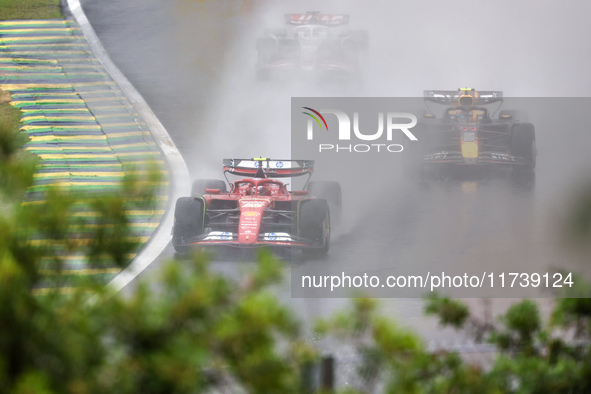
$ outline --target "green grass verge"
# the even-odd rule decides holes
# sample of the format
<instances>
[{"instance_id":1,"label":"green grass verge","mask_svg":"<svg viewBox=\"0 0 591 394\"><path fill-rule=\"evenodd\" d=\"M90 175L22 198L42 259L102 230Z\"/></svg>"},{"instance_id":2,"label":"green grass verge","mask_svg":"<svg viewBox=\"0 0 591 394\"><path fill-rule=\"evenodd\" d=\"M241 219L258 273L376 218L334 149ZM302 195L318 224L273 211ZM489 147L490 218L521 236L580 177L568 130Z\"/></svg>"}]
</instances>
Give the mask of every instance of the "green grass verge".
<instances>
[{"instance_id":1,"label":"green grass verge","mask_svg":"<svg viewBox=\"0 0 591 394\"><path fill-rule=\"evenodd\" d=\"M60 0L0 0L0 20L42 19L54 19L63 18L59 4L60 4Z\"/></svg>"}]
</instances>

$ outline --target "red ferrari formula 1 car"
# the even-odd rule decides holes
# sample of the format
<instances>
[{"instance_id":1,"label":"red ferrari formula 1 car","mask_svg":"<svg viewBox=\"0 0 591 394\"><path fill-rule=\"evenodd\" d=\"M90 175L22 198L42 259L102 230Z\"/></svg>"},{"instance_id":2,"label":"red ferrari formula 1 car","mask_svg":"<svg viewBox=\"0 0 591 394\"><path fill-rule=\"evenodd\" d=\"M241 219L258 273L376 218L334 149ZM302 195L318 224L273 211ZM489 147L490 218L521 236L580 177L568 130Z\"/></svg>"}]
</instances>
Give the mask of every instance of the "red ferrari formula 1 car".
<instances>
[{"instance_id":1,"label":"red ferrari formula 1 car","mask_svg":"<svg viewBox=\"0 0 591 394\"><path fill-rule=\"evenodd\" d=\"M311 253L324 254L328 252L330 240L330 209L339 210L341 203L341 194L340 185L334 181L308 182L314 168L314 162L310 160L273 160L265 158L253 159L224 159L223 164L224 175L231 188L228 192L225 181L212 179L194 181L191 197L181 197L176 202L173 232L173 246L177 252L182 253L195 246L224 246L248 248L263 246L298 248ZM289 191L286 183L275 178L290 178L308 175L304 190ZM232 183L228 179L228 175L242 177Z\"/></svg>"}]
</instances>

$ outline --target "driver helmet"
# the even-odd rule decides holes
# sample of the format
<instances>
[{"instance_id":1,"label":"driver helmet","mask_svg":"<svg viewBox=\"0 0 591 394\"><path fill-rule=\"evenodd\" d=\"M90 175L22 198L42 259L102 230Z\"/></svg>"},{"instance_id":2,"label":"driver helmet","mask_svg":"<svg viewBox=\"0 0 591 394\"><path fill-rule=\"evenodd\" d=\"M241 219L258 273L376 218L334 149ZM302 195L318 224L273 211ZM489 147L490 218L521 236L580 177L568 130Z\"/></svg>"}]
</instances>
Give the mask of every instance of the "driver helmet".
<instances>
[{"instance_id":1,"label":"driver helmet","mask_svg":"<svg viewBox=\"0 0 591 394\"><path fill-rule=\"evenodd\" d=\"M270 191L269 187L263 185L259 185L257 189L257 193L258 195L267 196L271 195L271 191Z\"/></svg>"}]
</instances>

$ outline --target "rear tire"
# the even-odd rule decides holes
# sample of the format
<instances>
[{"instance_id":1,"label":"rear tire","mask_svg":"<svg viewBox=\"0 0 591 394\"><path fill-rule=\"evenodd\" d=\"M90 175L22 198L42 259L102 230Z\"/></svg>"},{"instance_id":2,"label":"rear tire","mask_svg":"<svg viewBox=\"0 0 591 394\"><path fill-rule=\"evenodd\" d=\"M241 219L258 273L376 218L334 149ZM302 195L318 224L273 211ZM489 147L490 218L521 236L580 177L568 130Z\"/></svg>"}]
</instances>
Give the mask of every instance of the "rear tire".
<instances>
[{"instance_id":1,"label":"rear tire","mask_svg":"<svg viewBox=\"0 0 591 394\"><path fill-rule=\"evenodd\" d=\"M219 189L221 193L227 193L226 181L215 179L198 179L193 182L191 192L191 196L197 196L201 195L206 194L205 189Z\"/></svg>"},{"instance_id":2,"label":"rear tire","mask_svg":"<svg viewBox=\"0 0 591 394\"><path fill-rule=\"evenodd\" d=\"M537 155L535 136L535 129L533 125L529 123L519 123L514 125L513 124L511 136L511 146L513 154L517 157L525 158L527 164L515 166L516 169L519 169L531 171L536 167L536 153Z\"/></svg>"},{"instance_id":3,"label":"rear tire","mask_svg":"<svg viewBox=\"0 0 591 394\"><path fill-rule=\"evenodd\" d=\"M328 253L330 242L330 218L329 207L327 201L323 199L312 199L302 201L299 208L298 217L298 232L299 236L310 240L320 247L309 250L309 254L320 255Z\"/></svg>"},{"instance_id":4,"label":"rear tire","mask_svg":"<svg viewBox=\"0 0 591 394\"><path fill-rule=\"evenodd\" d=\"M175 217L173 231L172 243L175 250L180 253L186 252L188 247L186 243L193 238L203 233L204 226L205 200L200 196L194 197L182 197L177 200L174 213Z\"/></svg>"}]
</instances>

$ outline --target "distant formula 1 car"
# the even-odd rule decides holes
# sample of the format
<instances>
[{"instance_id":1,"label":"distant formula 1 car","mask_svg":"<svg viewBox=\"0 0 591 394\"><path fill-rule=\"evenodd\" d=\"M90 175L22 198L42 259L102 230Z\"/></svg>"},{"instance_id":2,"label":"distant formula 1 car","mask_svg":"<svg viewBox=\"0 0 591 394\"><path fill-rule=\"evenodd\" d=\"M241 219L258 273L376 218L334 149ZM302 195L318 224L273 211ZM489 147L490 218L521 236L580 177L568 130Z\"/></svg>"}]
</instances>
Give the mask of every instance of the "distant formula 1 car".
<instances>
[{"instance_id":1,"label":"distant formula 1 car","mask_svg":"<svg viewBox=\"0 0 591 394\"><path fill-rule=\"evenodd\" d=\"M502 91L476 91L468 88L455 91L439 91L435 90L425 91L424 98L428 111L424 113L421 120L415 129L420 145L421 162L427 165L447 164L468 165L497 164L511 165L517 169L533 170L536 164L536 143L534 126L527 122L527 116L524 112L513 110L501 110L497 118L493 118L489 110L491 104L497 104L497 111L503 103ZM437 117L428 105L433 103L447 106L441 117Z\"/></svg>"},{"instance_id":2,"label":"distant formula 1 car","mask_svg":"<svg viewBox=\"0 0 591 394\"><path fill-rule=\"evenodd\" d=\"M277 29L267 29L262 37L257 40L257 56L256 73L257 79L262 80L283 75L312 74L322 76L358 77L363 63L368 43L368 35L366 30L350 30L345 27L349 21L349 15L335 14L321 14L317 12L308 12L304 14L286 14L286 27Z\"/></svg>"},{"instance_id":3,"label":"distant formula 1 car","mask_svg":"<svg viewBox=\"0 0 591 394\"><path fill-rule=\"evenodd\" d=\"M313 254L325 254L329 250L331 222L331 207L336 217L341 207L341 191L339 183L331 181L308 182L314 170L314 162L309 160L273 160L266 158L252 159L224 159L223 168L226 179L228 174L243 177L233 182L228 181L231 190L227 191L226 182L222 180L198 180L194 182L191 197L181 197L176 202L173 232L173 245L176 251L182 253L195 246L225 246L247 248L263 246L298 248ZM286 184L273 178L295 177L308 175L304 191L289 191Z\"/></svg>"}]
</instances>

